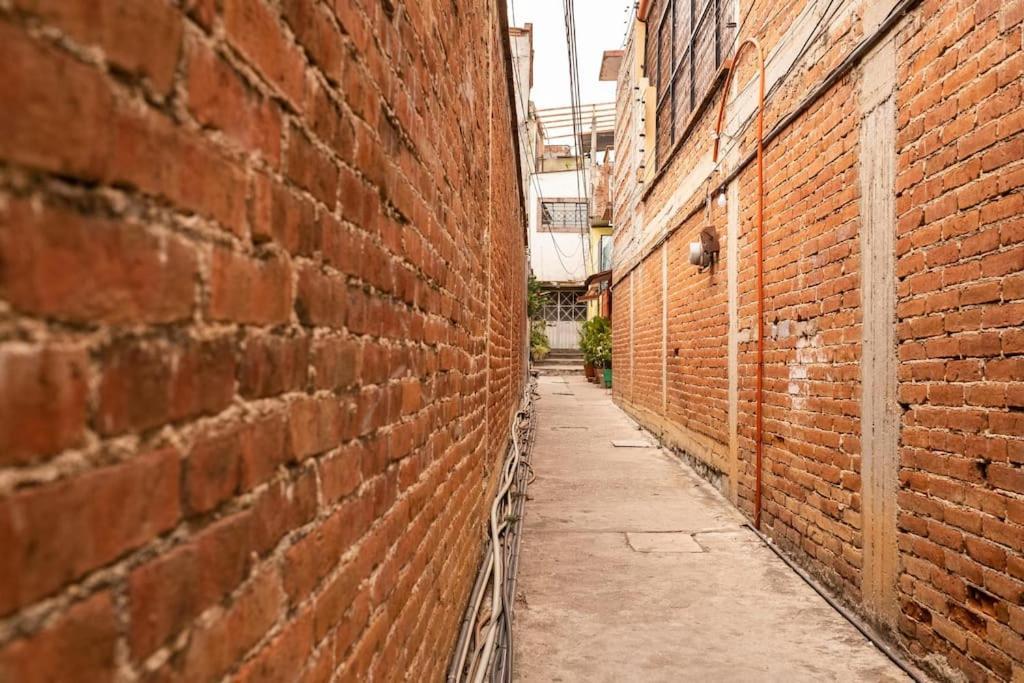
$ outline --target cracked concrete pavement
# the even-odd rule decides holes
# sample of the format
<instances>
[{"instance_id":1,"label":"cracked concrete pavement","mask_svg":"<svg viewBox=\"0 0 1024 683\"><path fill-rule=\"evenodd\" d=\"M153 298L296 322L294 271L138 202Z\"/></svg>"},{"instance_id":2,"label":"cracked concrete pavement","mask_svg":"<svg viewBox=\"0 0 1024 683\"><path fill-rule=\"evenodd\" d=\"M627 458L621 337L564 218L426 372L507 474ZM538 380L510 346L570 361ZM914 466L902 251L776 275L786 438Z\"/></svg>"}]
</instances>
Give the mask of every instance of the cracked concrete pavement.
<instances>
[{"instance_id":1,"label":"cracked concrete pavement","mask_svg":"<svg viewBox=\"0 0 1024 683\"><path fill-rule=\"evenodd\" d=\"M538 433L532 462L538 478L531 484L525 515L515 614L516 679L520 681L904 681L909 679L743 526L745 520L725 498L676 457L661 448L612 403L609 393L576 376L539 377ZM613 446L612 441L645 441L650 447Z\"/></svg>"}]
</instances>

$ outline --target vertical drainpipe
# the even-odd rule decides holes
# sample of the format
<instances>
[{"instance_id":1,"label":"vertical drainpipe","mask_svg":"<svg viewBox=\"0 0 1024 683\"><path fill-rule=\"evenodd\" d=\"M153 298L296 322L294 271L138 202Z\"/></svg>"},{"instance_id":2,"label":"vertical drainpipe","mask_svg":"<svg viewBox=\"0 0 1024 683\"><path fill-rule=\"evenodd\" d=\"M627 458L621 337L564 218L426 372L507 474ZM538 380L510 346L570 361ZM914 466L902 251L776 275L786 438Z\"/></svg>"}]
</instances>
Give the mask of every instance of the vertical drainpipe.
<instances>
[{"instance_id":1,"label":"vertical drainpipe","mask_svg":"<svg viewBox=\"0 0 1024 683\"><path fill-rule=\"evenodd\" d=\"M668 242L666 241L662 244L661 273L662 307L662 347L661 352L662 360L661 375L662 385L662 416L667 418L667 374L668 352L668 331L667 327L668 311Z\"/></svg>"},{"instance_id":2,"label":"vertical drainpipe","mask_svg":"<svg viewBox=\"0 0 1024 683\"><path fill-rule=\"evenodd\" d=\"M754 527L759 530L761 524L763 460L763 393L764 371L764 293L763 278L764 188L764 117L765 81L764 52L757 38L748 38L739 45L732 60L726 64L727 74L720 106L714 140L713 160L717 164L719 160L720 142L727 96L739 57L747 46L753 47L757 59L759 79L759 92L757 126L758 135L757 150L758 188L757 230L757 318L755 325L757 349L755 403L755 479L754 502Z\"/></svg>"},{"instance_id":3,"label":"vertical drainpipe","mask_svg":"<svg viewBox=\"0 0 1024 683\"><path fill-rule=\"evenodd\" d=\"M732 180L728 187L726 257L727 286L728 334L727 366L728 370L728 415L729 461L730 474L729 491L730 497L734 504L738 504L739 452L738 435L739 357L738 284L739 230L739 203L738 180Z\"/></svg>"}]
</instances>

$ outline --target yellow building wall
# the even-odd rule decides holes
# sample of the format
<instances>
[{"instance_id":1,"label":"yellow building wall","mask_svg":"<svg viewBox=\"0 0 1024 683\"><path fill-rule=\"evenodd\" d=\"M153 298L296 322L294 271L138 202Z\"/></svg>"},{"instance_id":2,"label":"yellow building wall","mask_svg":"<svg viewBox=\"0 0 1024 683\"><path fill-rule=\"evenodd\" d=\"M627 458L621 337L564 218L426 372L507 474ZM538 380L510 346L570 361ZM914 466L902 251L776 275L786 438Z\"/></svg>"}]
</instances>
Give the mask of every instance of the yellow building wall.
<instances>
[{"instance_id":1,"label":"yellow building wall","mask_svg":"<svg viewBox=\"0 0 1024 683\"><path fill-rule=\"evenodd\" d=\"M590 232L590 264L589 273L596 273L600 271L600 240L602 236L612 236L612 227L591 227ZM599 308L600 304L599 300L587 301L587 320L591 319L599 315L600 310Z\"/></svg>"}]
</instances>

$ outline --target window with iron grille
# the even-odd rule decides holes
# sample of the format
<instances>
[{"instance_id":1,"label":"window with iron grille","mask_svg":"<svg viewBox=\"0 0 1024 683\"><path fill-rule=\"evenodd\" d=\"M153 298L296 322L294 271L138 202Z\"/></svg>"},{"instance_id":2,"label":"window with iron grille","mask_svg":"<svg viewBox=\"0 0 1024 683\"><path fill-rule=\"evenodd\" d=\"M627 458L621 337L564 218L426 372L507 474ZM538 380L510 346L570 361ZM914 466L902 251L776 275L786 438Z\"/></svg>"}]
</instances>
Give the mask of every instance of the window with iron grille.
<instances>
[{"instance_id":1,"label":"window with iron grille","mask_svg":"<svg viewBox=\"0 0 1024 683\"><path fill-rule=\"evenodd\" d=\"M541 202L540 208L541 212L540 231L553 232L578 232L589 227L587 202L574 199L561 199L547 200Z\"/></svg>"},{"instance_id":2,"label":"window with iron grille","mask_svg":"<svg viewBox=\"0 0 1024 683\"><path fill-rule=\"evenodd\" d=\"M727 53L734 36L735 28L733 0L655 0L648 14L646 52L646 73L657 93L656 125L656 167L661 168L683 132L692 112L700 105Z\"/></svg>"},{"instance_id":3,"label":"window with iron grille","mask_svg":"<svg viewBox=\"0 0 1024 683\"><path fill-rule=\"evenodd\" d=\"M547 293L547 297L540 316L547 322L551 323L564 322L580 322L586 320L587 310L586 302L581 302L577 299L585 292L578 290L552 290Z\"/></svg>"}]
</instances>

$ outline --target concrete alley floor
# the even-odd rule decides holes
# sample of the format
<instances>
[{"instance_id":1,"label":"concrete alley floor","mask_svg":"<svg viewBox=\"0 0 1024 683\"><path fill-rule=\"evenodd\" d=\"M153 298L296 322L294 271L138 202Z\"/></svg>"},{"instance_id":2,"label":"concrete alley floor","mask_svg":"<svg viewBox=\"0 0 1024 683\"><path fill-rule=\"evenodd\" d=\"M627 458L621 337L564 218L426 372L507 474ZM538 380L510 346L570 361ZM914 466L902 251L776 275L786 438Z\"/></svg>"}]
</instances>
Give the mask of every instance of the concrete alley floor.
<instances>
[{"instance_id":1,"label":"concrete alley floor","mask_svg":"<svg viewBox=\"0 0 1024 683\"><path fill-rule=\"evenodd\" d=\"M533 461L537 477L529 489L520 559L515 620L516 678L521 681L900 681L910 680L743 526L744 519L717 491L671 454L656 447L615 448L611 440L653 441L612 403L608 392L576 376L539 378L538 429Z\"/></svg>"}]
</instances>

